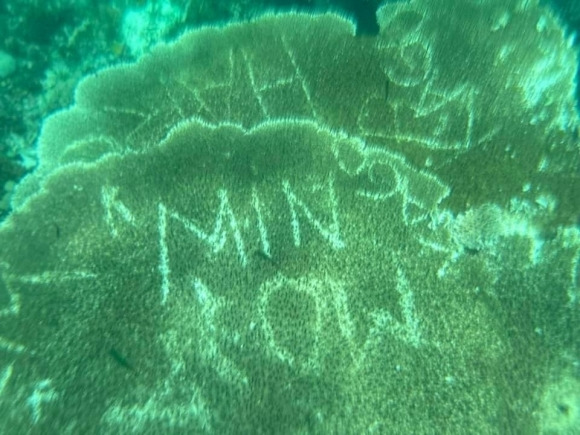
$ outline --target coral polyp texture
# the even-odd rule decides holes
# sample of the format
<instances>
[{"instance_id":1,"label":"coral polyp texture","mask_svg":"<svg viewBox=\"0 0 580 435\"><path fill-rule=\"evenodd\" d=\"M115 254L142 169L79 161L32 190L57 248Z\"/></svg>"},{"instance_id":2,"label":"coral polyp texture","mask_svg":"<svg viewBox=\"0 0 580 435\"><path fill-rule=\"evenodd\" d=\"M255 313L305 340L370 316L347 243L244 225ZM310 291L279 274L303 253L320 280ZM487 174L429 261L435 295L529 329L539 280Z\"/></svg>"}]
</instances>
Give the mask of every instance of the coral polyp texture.
<instances>
[{"instance_id":1,"label":"coral polyp texture","mask_svg":"<svg viewBox=\"0 0 580 435\"><path fill-rule=\"evenodd\" d=\"M579 357L580 205L579 149L573 92L576 55L554 17L534 1L451 1L444 8L426 0L387 4L378 11L379 36L356 37L354 24L341 16L292 13L263 16L252 21L193 30L132 64L114 67L85 78L76 91L75 105L45 120L39 141L39 167L14 189L12 212L0 229L0 433L286 433L536 433L576 427L580 398L577 390Z\"/></svg>"}]
</instances>

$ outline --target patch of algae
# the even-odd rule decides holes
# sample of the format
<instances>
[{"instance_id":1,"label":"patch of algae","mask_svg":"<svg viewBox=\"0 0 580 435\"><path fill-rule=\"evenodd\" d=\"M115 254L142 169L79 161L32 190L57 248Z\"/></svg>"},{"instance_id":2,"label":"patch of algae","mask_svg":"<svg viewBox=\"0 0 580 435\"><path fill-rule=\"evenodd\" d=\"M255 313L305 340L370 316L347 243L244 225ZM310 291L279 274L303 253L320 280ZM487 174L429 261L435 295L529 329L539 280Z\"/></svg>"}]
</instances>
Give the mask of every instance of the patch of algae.
<instances>
[{"instance_id":1,"label":"patch of algae","mask_svg":"<svg viewBox=\"0 0 580 435\"><path fill-rule=\"evenodd\" d=\"M573 434L580 433L580 382L577 375L576 376L572 373L561 374L561 376L552 382L547 384L543 393L540 410L540 414L542 433L549 434Z\"/></svg>"}]
</instances>

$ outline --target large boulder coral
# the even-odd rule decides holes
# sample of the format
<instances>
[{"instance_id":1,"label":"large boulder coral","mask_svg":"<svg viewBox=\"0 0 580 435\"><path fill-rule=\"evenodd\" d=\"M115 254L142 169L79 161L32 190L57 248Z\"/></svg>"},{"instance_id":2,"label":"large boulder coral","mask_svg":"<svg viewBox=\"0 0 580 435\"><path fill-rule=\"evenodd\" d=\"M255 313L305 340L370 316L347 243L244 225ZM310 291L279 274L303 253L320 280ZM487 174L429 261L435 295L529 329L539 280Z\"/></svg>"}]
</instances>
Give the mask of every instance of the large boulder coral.
<instances>
[{"instance_id":1,"label":"large boulder coral","mask_svg":"<svg viewBox=\"0 0 580 435\"><path fill-rule=\"evenodd\" d=\"M76 92L75 105L46 119L39 142L40 166L15 189L12 215L0 226L0 425L1 431L79 433L325 433L534 432L548 428L573 426L579 398L566 389L567 403L554 403L561 380L577 376L580 236L577 226L580 167L572 84L576 59L555 19L534 1L456 1L445 8L420 0L383 6L378 15L381 31L378 37L355 37L353 23L336 15L269 14L250 22L194 30L133 64L115 67L86 78Z\"/></svg>"}]
</instances>

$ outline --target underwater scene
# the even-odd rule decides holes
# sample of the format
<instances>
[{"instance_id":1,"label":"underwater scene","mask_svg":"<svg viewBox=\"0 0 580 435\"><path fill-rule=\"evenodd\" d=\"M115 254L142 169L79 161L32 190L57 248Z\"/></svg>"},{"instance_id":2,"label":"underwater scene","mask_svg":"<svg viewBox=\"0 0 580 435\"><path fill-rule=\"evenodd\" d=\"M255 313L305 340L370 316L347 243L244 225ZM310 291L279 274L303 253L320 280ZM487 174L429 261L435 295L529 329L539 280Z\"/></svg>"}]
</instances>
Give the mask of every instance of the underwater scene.
<instances>
[{"instance_id":1,"label":"underwater scene","mask_svg":"<svg viewBox=\"0 0 580 435\"><path fill-rule=\"evenodd\" d=\"M4 0L0 5L0 399L0 434L580 434L580 93L578 89L580 2L571 0L228 0Z\"/></svg>"}]
</instances>

